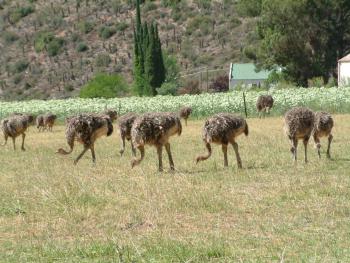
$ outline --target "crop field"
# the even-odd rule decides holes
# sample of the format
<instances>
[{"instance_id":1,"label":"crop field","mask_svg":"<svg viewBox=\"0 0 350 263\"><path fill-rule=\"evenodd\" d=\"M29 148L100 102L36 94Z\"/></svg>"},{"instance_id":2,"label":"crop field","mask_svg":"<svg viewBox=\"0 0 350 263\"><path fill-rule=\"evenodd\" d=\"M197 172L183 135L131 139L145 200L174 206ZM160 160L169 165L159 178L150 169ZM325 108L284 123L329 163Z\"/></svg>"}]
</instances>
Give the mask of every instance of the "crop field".
<instances>
[{"instance_id":1,"label":"crop field","mask_svg":"<svg viewBox=\"0 0 350 263\"><path fill-rule=\"evenodd\" d=\"M108 107L118 110L121 114L133 111L140 113L150 111L176 111L182 106L191 106L194 110L192 116L196 118L204 117L219 112L234 112L244 114L243 92L239 91L233 91L235 92L195 95L173 96L141 97L136 97L109 99L82 99L50 100L46 101L40 100L9 102L0 102L0 118L4 117L13 112L29 112L35 114L50 111L57 114L62 119L67 116L82 112L99 112ZM271 89L268 93L274 97L275 103L272 116L281 116L288 109L294 106L308 106L315 110L325 110L334 113L350 113L350 88L295 88L291 89ZM267 94L268 91L248 91L246 94L246 101L248 116L252 117L257 116L255 105L257 97L262 94Z\"/></svg>"},{"instance_id":2,"label":"crop field","mask_svg":"<svg viewBox=\"0 0 350 263\"><path fill-rule=\"evenodd\" d=\"M318 159L313 143L309 144L309 164L303 164L303 151L301 145L298 165L293 165L288 142L283 133L281 116L262 119L248 118L250 133L248 137L242 135L238 139L239 149L243 163L243 169L237 169L233 149L229 148L229 168L224 168L221 147L214 145L212 158L196 165L194 160L197 155L206 151L201 139L202 120L191 119L180 137L171 137L171 144L176 171L171 173L164 153L165 172L159 174L155 148L147 147L145 161L132 170L130 166L131 151L129 146L123 157L118 154L121 144L117 130L109 137L99 139L96 144L97 163L93 166L89 152L74 167L73 160L83 148L79 144L69 156L56 155L55 150L66 145L63 126L55 126L53 132L39 132L33 127L27 132L25 152L13 151L11 142L0 150L0 262L340 262L350 262L350 162L349 153L350 115L340 114L335 115L334 139L331 151L332 160L325 158L326 141L322 140L322 160ZM96 105L96 111L104 107L104 100L88 101L69 100L53 102L25 102L29 109L41 110L43 105L51 105L63 113L88 110L90 105ZM197 115L205 115L213 110L201 100L204 96L200 100L195 97L175 97L170 100L166 109L170 110L185 102L198 104ZM324 90L317 90L331 108L338 107L333 100L338 97L345 103L350 94L348 90L340 90L339 94L331 88L332 95L325 95ZM228 105L236 109L234 94L225 94L208 97ZM129 110L135 102L130 97L122 104L124 110ZM152 101L157 111L161 104L156 98L137 100ZM4 104L19 111L20 103ZM289 104L298 103L290 92ZM118 100L112 100L108 106L118 105ZM253 101L255 94L248 94L248 101ZM137 104L140 111L149 104L144 106ZM304 100L310 99L305 91ZM182 101L172 105L177 100Z\"/></svg>"}]
</instances>

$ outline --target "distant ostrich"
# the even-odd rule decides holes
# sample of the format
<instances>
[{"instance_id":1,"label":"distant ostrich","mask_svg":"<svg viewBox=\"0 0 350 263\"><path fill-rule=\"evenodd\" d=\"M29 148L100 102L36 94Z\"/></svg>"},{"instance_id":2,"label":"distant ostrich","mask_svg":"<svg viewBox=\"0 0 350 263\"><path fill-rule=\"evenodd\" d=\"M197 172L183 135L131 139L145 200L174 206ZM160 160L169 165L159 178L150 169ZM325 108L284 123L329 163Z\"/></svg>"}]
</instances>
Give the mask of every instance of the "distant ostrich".
<instances>
[{"instance_id":1,"label":"distant ostrich","mask_svg":"<svg viewBox=\"0 0 350 263\"><path fill-rule=\"evenodd\" d=\"M112 121L112 122L116 120L117 120L118 116L118 112L114 110L110 109L106 109L108 110L105 110L102 114L109 116Z\"/></svg>"},{"instance_id":2,"label":"distant ostrich","mask_svg":"<svg viewBox=\"0 0 350 263\"><path fill-rule=\"evenodd\" d=\"M71 117L68 122L66 128L66 136L67 142L70 148L68 152L61 148L56 152L65 155L69 154L73 151L74 145L75 140L84 145L84 149L76 159L75 158L74 164L76 164L89 148L91 151L92 156L92 160L95 164L96 157L95 159L94 142L100 137L105 135L110 136L113 131L113 127L112 122L110 118L106 116L99 116L91 114L81 114L74 117Z\"/></svg>"},{"instance_id":3,"label":"distant ostrich","mask_svg":"<svg viewBox=\"0 0 350 263\"><path fill-rule=\"evenodd\" d=\"M185 124L187 127L187 120L192 112L192 108L190 107L185 107L181 108L179 112L180 118L182 118L185 120Z\"/></svg>"},{"instance_id":4,"label":"distant ostrich","mask_svg":"<svg viewBox=\"0 0 350 263\"><path fill-rule=\"evenodd\" d=\"M232 145L235 152L238 168L242 168L242 162L238 150L238 145L236 142L236 138L243 133L247 136L249 132L247 123L245 119L239 116L233 114L227 113L219 113L209 118L205 123L203 129L203 140L208 151L207 155L199 156L196 158L196 162L207 160L211 155L212 151L211 147L211 143L221 144L224 157L224 166L227 167L228 166L227 151L227 146L229 142Z\"/></svg>"},{"instance_id":5,"label":"distant ostrich","mask_svg":"<svg viewBox=\"0 0 350 263\"><path fill-rule=\"evenodd\" d=\"M332 116L329 113L325 112L316 112L315 115L315 120L313 134L314 141L316 144L317 149L319 157L320 159L321 157L320 150L321 146L320 142L320 138L328 136L328 140L327 155L328 158L331 158L330 153L330 146L333 139L332 130L334 123Z\"/></svg>"},{"instance_id":6,"label":"distant ostrich","mask_svg":"<svg viewBox=\"0 0 350 263\"><path fill-rule=\"evenodd\" d=\"M295 107L288 111L285 115L284 121L285 123L284 128L285 132L289 139L291 144L291 151L293 155L294 163L298 162L297 161L297 152L298 140L302 139L303 141L305 153L305 163L309 162L308 161L307 156L307 145L313 130L315 118L314 112L307 108L303 107Z\"/></svg>"},{"instance_id":7,"label":"distant ostrich","mask_svg":"<svg viewBox=\"0 0 350 263\"><path fill-rule=\"evenodd\" d=\"M133 113L127 113L119 118L118 121L119 128L123 146L121 147L123 147L120 151L121 156L122 156L125 150L125 139L131 142L131 146L132 150L134 156L136 156L136 151L133 145L131 138L131 129L134 122L137 117L137 114Z\"/></svg>"},{"instance_id":8,"label":"distant ostrich","mask_svg":"<svg viewBox=\"0 0 350 263\"><path fill-rule=\"evenodd\" d=\"M174 170L174 164L170 148L169 138L176 134L181 135L182 127L180 119L176 113L146 113L136 118L132 126L131 133L133 146L140 150L141 156L139 159L133 159L132 163L132 167L141 163L144 158L145 152L143 147L147 144L156 146L158 156L159 164L159 171L163 171L162 158L162 150L164 145L168 155L170 167L171 170Z\"/></svg>"},{"instance_id":9,"label":"distant ostrich","mask_svg":"<svg viewBox=\"0 0 350 263\"><path fill-rule=\"evenodd\" d=\"M22 145L21 147L22 151L25 151L24 144L25 137L26 135L25 133L27 129L34 121L34 117L33 115L23 114L15 114L1 121L1 126L4 136L5 141L3 145L4 147L7 143L8 137L11 137L13 142L13 147L15 151L16 149L15 142L16 138L20 135L22 135Z\"/></svg>"},{"instance_id":10,"label":"distant ostrich","mask_svg":"<svg viewBox=\"0 0 350 263\"><path fill-rule=\"evenodd\" d=\"M56 115L51 113L46 113L48 114L45 114L37 116L36 120L36 124L39 131L43 131L47 129L48 131L52 131L52 128L54 124L57 117Z\"/></svg>"},{"instance_id":11,"label":"distant ostrich","mask_svg":"<svg viewBox=\"0 0 350 263\"><path fill-rule=\"evenodd\" d=\"M262 95L258 97L256 105L257 111L258 109L259 116L261 119L261 111L263 114L264 117L265 113L269 114L270 113L270 109L273 107L274 101L273 97L270 95Z\"/></svg>"}]
</instances>

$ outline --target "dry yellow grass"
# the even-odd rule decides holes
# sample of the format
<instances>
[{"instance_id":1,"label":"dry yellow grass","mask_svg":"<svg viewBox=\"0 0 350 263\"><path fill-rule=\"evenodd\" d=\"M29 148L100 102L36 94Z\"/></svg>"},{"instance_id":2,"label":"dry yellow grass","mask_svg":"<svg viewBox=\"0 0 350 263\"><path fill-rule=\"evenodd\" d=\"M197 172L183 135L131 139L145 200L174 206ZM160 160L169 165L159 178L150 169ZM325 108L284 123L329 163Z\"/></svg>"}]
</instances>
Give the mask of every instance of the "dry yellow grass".
<instances>
[{"instance_id":1,"label":"dry yellow grass","mask_svg":"<svg viewBox=\"0 0 350 263\"><path fill-rule=\"evenodd\" d=\"M155 148L146 148L146 157L140 166L130 170L131 150L129 146L123 157L119 157L120 141L118 131L110 137L98 140L96 144L97 165L92 165L89 151L75 167L72 160L83 149L78 144L72 155L64 156L53 154L58 148L66 145L63 126L55 127L53 133L38 133L34 127L26 134L26 152L12 150L11 144L0 149L0 261L11 262L191 262L213 261L218 262L242 261L277 262L298 262L302 261L343 262L350 261L350 162L349 149L350 115L337 115L335 119L334 140L331 151L334 160L326 160L324 139L322 157L319 161L313 144L309 144L309 164L303 164L303 150L299 151L299 162L297 166L293 165L288 142L284 135L282 118L248 119L250 133L248 137L241 136L238 141L244 169L238 171L232 147L229 151L229 168L224 169L221 147L213 147L213 155L209 160L196 165L194 161L196 155L205 151L201 138L202 121L189 121L189 126L184 127L182 136L171 138L176 173L169 172L167 158L164 152L164 173L157 172L157 159Z\"/></svg>"}]
</instances>

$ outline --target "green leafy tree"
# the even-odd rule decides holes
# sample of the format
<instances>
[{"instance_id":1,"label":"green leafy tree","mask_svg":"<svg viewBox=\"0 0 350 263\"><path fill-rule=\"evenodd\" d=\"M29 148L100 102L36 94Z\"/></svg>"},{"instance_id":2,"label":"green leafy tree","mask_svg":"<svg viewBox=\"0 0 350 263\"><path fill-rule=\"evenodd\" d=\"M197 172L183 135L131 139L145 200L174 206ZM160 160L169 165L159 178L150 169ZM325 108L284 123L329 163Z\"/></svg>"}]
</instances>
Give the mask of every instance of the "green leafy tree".
<instances>
[{"instance_id":1,"label":"green leafy tree","mask_svg":"<svg viewBox=\"0 0 350 263\"><path fill-rule=\"evenodd\" d=\"M253 52L248 46L246 54L251 58L256 60L262 67L271 69L277 65L282 66L285 74L291 81L303 86L307 86L308 80L317 77L322 77L326 84L331 76L336 76L337 60L341 57L350 52L350 1L346 0L287 0L283 1L275 0L265 0L262 5L261 16L258 26L258 34L261 40L258 47L256 48L257 52Z\"/></svg>"}]
</instances>

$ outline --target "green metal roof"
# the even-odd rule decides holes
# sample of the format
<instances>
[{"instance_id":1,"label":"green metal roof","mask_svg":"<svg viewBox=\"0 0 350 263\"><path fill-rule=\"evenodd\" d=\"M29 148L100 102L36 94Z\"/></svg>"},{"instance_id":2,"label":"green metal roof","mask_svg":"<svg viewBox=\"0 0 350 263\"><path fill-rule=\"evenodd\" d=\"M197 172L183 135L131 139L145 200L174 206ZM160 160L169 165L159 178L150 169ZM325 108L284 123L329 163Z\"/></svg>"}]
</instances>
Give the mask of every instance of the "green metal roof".
<instances>
[{"instance_id":1,"label":"green metal roof","mask_svg":"<svg viewBox=\"0 0 350 263\"><path fill-rule=\"evenodd\" d=\"M231 73L231 79L238 80L246 80L263 79L267 79L271 71L263 70L257 72L256 66L252 63L246 63L244 64L232 64Z\"/></svg>"}]
</instances>

